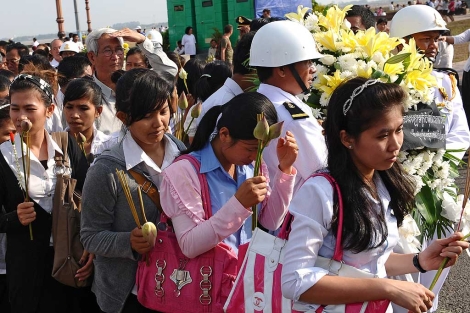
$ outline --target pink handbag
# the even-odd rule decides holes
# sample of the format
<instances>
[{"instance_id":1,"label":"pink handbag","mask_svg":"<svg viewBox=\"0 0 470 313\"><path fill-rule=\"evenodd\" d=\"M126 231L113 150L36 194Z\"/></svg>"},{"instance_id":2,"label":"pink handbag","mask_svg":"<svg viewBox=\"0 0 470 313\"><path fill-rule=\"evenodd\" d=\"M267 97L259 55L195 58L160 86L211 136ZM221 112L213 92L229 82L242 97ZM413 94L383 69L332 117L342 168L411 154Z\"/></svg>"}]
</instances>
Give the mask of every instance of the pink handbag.
<instances>
[{"instance_id":1,"label":"pink handbag","mask_svg":"<svg viewBox=\"0 0 470 313\"><path fill-rule=\"evenodd\" d=\"M220 243L212 249L192 259L188 259L182 252L167 217L162 212L160 223L168 225L166 229L158 231L156 243L147 260L139 262L136 278L137 290L137 296L140 303L147 308L161 312L223 312L223 306L234 283L237 272L237 257L233 250L226 244ZM174 161L187 160L196 168L201 186L202 201L206 219L212 217L211 203L208 185L204 174L200 174L200 164L197 159L189 155L182 155Z\"/></svg>"},{"instance_id":2,"label":"pink handbag","mask_svg":"<svg viewBox=\"0 0 470 313\"><path fill-rule=\"evenodd\" d=\"M233 313L246 312L284 313L299 312L292 309L292 301L283 297L281 290L281 275L284 256L284 246L288 239L293 216L288 213L278 237L266 233L257 228L247 248L240 245L239 251L246 251L242 264L234 286L224 307L225 312ZM335 249L333 259L318 257L315 266L325 268L335 275L343 276L371 278L375 276L345 264L342 260L343 252L341 241L342 237L343 205L340 189L333 177L326 173L317 173L310 177L320 176L325 177L331 184L337 193L339 201L339 224ZM389 299L362 303L322 306L316 310L316 313L326 313L330 312L341 313L385 313L390 303ZM333 272L332 267L336 268Z\"/></svg>"}]
</instances>

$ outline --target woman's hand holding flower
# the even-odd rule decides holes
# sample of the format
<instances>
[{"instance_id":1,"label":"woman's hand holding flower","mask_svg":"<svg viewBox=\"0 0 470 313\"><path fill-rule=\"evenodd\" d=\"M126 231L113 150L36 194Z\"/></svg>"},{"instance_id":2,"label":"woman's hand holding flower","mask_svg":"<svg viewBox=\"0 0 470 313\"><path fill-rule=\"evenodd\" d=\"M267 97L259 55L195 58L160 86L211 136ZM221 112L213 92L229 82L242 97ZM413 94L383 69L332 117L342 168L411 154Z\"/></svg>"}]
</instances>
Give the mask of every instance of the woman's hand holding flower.
<instances>
[{"instance_id":1,"label":"woman's hand holding flower","mask_svg":"<svg viewBox=\"0 0 470 313\"><path fill-rule=\"evenodd\" d=\"M264 200L267 193L267 182L265 176L257 176L252 178L248 179L242 184L234 195L239 202L246 208L250 208L254 205L256 205Z\"/></svg>"},{"instance_id":2,"label":"woman's hand holding flower","mask_svg":"<svg viewBox=\"0 0 470 313\"><path fill-rule=\"evenodd\" d=\"M131 248L135 251L140 254L144 254L148 252L152 249L152 247L147 240L143 235L142 231L143 230L136 227L132 231L130 237Z\"/></svg>"},{"instance_id":3,"label":"woman's hand holding flower","mask_svg":"<svg viewBox=\"0 0 470 313\"><path fill-rule=\"evenodd\" d=\"M387 279L384 285L389 300L398 305L409 310L408 312L415 313L427 312L433 305L434 293L420 284L404 281L389 279Z\"/></svg>"},{"instance_id":4,"label":"woman's hand holding flower","mask_svg":"<svg viewBox=\"0 0 470 313\"><path fill-rule=\"evenodd\" d=\"M33 222L36 218L36 213L34 209L34 203L32 202L24 202L17 205L17 212L18 218L20 222L23 226L26 226Z\"/></svg>"},{"instance_id":5,"label":"woman's hand holding flower","mask_svg":"<svg viewBox=\"0 0 470 313\"><path fill-rule=\"evenodd\" d=\"M446 266L446 267L451 266L455 264L459 256L464 250L469 248L469 242L460 240L465 236L462 233L458 232L447 238L439 239L432 242L425 250L420 253L419 258L420 265L426 270L437 270L441 264L443 260L447 257L450 259Z\"/></svg>"}]
</instances>

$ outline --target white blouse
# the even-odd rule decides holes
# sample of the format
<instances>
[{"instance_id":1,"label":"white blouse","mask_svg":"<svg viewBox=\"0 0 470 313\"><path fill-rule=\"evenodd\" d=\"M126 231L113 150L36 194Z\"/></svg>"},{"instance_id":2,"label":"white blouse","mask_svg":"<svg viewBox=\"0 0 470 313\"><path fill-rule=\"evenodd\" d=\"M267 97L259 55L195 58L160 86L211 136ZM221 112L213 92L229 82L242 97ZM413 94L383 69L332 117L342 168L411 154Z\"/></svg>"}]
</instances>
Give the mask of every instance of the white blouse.
<instances>
[{"instance_id":1,"label":"white blouse","mask_svg":"<svg viewBox=\"0 0 470 313\"><path fill-rule=\"evenodd\" d=\"M94 155L95 157L103 152L104 150L109 149L113 146L118 143L118 138L117 136L107 135L100 131L94 126L93 127L93 139L91 145L90 153ZM68 127L64 130L68 132L71 129Z\"/></svg>"},{"instance_id":2,"label":"white blouse","mask_svg":"<svg viewBox=\"0 0 470 313\"><path fill-rule=\"evenodd\" d=\"M289 210L294 217L288 242L285 247L285 256L282 273L282 290L285 297L294 300L294 310L307 311L317 309L320 305L300 302L299 297L316 283L324 276L328 274L327 270L315 266L317 255L332 259L334 252L336 234L333 234L330 226L333 215L333 189L328 181L322 177L315 177L307 180L295 195L290 205ZM397 222L389 205L391 196L377 173L374 178L380 200L380 202L372 198L377 210L386 209L385 216L388 229L388 236L384 244L374 249L357 253L345 250L343 256L343 261L347 264L382 278L386 277L385 263L398 241L398 233Z\"/></svg>"},{"instance_id":3,"label":"white blouse","mask_svg":"<svg viewBox=\"0 0 470 313\"><path fill-rule=\"evenodd\" d=\"M46 212L51 213L53 204L53 197L55 189L56 180L56 176L53 172L53 170L55 163L54 159L56 151L62 154L61 150L54 140L50 136L45 130L45 136L47 143L48 160L47 163L47 171L42 165L35 155L31 152L30 159L31 160L30 167L29 194L31 198L43 208ZM18 178L18 168L11 142L7 141L0 145L1 152L7 163ZM24 186L24 173L22 163L21 146L22 142L18 133L15 136L15 146L18 158L21 178ZM24 153L26 153L26 144L23 143L24 149Z\"/></svg>"}]
</instances>

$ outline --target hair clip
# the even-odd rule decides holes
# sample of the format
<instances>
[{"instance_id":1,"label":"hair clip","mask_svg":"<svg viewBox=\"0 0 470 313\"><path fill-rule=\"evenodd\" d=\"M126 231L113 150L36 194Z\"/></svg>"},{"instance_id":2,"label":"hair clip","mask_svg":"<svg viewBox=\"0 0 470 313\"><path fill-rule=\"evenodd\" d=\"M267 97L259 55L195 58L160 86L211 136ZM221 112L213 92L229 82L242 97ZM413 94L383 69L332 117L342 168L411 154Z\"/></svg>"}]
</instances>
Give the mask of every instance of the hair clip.
<instances>
[{"instance_id":1,"label":"hair clip","mask_svg":"<svg viewBox=\"0 0 470 313\"><path fill-rule=\"evenodd\" d=\"M343 110L343 114L346 115L350 108L355 97L356 97L363 92L364 89L381 81L377 79L378 80L369 80L367 81L363 84L355 89L349 99L344 103Z\"/></svg>"},{"instance_id":2,"label":"hair clip","mask_svg":"<svg viewBox=\"0 0 470 313\"><path fill-rule=\"evenodd\" d=\"M10 107L10 103L7 103L7 104L0 106L0 110L1 110L8 107L9 105Z\"/></svg>"},{"instance_id":3,"label":"hair clip","mask_svg":"<svg viewBox=\"0 0 470 313\"><path fill-rule=\"evenodd\" d=\"M211 75L209 74L202 74L200 78L205 77L211 78Z\"/></svg>"},{"instance_id":4,"label":"hair clip","mask_svg":"<svg viewBox=\"0 0 470 313\"><path fill-rule=\"evenodd\" d=\"M26 80L32 83L42 91L43 91L50 100L52 104L54 101L54 94L51 85L47 82L41 78L27 74L19 74L19 75L15 77L11 85L10 86L14 84L17 81L22 80Z\"/></svg>"}]
</instances>

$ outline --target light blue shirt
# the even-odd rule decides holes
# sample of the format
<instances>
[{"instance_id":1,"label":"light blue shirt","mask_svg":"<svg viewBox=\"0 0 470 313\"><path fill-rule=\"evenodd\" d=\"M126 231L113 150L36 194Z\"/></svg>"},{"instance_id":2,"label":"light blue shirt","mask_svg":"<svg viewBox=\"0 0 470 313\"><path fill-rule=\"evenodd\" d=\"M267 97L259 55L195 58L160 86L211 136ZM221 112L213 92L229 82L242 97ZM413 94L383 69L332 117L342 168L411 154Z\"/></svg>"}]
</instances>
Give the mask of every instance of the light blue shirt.
<instances>
[{"instance_id":1,"label":"light blue shirt","mask_svg":"<svg viewBox=\"0 0 470 313\"><path fill-rule=\"evenodd\" d=\"M193 156L201 163L201 173L206 175L206 178L208 183L211 201L212 215L214 215L236 192L244 181L253 177L254 171L253 164L240 166L236 166L237 180L236 182L224 169L217 158L210 143L209 143L201 150L190 153ZM251 217L249 217L238 231L226 238L223 242L229 245L238 253L238 246L242 244L247 243L252 236L251 223Z\"/></svg>"}]
</instances>

